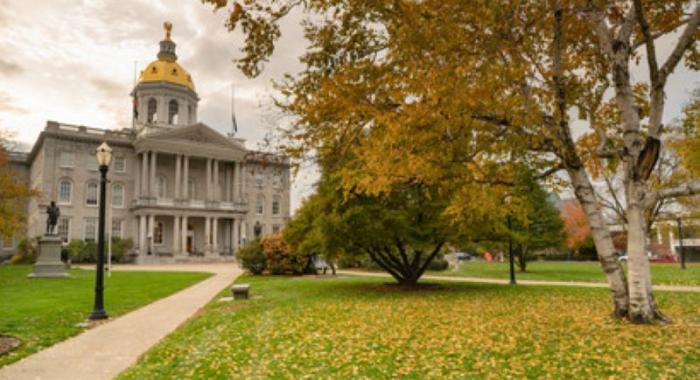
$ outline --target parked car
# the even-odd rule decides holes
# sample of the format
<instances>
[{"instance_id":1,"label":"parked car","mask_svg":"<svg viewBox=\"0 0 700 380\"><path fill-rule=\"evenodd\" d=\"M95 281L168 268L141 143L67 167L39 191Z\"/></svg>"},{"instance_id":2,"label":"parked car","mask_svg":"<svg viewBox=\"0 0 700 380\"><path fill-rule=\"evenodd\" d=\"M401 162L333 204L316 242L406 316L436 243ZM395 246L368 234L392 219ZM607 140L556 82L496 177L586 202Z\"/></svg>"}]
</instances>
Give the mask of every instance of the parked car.
<instances>
[{"instance_id":1,"label":"parked car","mask_svg":"<svg viewBox=\"0 0 700 380\"><path fill-rule=\"evenodd\" d=\"M474 259L475 259L476 256L468 252L456 252L455 254L458 261L470 261Z\"/></svg>"}]
</instances>

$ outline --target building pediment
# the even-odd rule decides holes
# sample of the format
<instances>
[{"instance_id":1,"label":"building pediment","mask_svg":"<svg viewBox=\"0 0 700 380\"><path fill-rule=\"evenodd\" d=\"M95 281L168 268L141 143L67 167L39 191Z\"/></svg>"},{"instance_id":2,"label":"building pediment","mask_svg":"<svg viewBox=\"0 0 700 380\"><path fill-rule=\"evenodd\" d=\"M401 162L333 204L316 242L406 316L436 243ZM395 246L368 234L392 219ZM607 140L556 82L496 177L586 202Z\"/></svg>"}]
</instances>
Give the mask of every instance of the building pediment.
<instances>
[{"instance_id":1,"label":"building pediment","mask_svg":"<svg viewBox=\"0 0 700 380\"><path fill-rule=\"evenodd\" d=\"M154 150L175 153L208 155L204 153L209 153L214 156L233 156L239 158L243 156L246 152L244 145L239 141L226 137L215 130L202 123L198 123L190 126L146 133L138 138L135 145L137 151L150 150Z\"/></svg>"}]
</instances>

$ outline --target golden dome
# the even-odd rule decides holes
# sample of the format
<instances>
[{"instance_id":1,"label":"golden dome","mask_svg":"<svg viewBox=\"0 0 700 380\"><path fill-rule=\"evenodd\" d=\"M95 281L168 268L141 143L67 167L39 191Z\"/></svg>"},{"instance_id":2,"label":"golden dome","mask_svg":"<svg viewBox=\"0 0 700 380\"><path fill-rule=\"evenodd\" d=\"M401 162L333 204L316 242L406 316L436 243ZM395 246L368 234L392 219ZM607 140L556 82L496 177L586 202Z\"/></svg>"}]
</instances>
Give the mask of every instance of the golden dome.
<instances>
[{"instance_id":1,"label":"golden dome","mask_svg":"<svg viewBox=\"0 0 700 380\"><path fill-rule=\"evenodd\" d=\"M189 73L176 62L160 59L159 59L149 64L141 73L139 77L138 83L153 82L163 81L184 86L195 92L194 84Z\"/></svg>"},{"instance_id":2,"label":"golden dome","mask_svg":"<svg viewBox=\"0 0 700 380\"><path fill-rule=\"evenodd\" d=\"M138 83L153 82L158 82L163 81L187 87L194 92L195 88L190 74L176 62L177 58L175 52L176 44L171 40L172 24L166 21L163 25L165 32L165 36L164 40L160 41L160 50L157 56L157 60L151 63L141 72Z\"/></svg>"}]
</instances>

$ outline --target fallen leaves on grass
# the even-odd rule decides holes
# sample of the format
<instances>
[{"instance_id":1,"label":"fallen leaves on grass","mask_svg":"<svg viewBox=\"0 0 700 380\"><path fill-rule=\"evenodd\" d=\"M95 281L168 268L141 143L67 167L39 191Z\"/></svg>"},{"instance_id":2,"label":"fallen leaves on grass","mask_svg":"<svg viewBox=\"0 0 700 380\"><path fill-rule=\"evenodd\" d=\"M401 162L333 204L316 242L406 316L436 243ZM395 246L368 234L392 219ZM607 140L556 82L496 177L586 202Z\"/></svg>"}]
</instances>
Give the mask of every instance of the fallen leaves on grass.
<instances>
[{"instance_id":1,"label":"fallen leaves on grass","mask_svg":"<svg viewBox=\"0 0 700 380\"><path fill-rule=\"evenodd\" d=\"M224 305L214 303L199 317L168 338L135 367L125 373L123 378L314 378L411 378L415 379L510 378L560 378L579 379L602 378L630 379L643 378L691 378L700 373L700 316L695 314L700 295L661 293L657 296L664 310L676 319L671 326L638 326L614 320L609 316L609 297L605 290L461 284L447 284L429 291L408 292L385 286L378 280L356 278L322 281L315 279L255 278L253 286L265 298L246 301L249 307L232 311Z\"/></svg>"}]
</instances>

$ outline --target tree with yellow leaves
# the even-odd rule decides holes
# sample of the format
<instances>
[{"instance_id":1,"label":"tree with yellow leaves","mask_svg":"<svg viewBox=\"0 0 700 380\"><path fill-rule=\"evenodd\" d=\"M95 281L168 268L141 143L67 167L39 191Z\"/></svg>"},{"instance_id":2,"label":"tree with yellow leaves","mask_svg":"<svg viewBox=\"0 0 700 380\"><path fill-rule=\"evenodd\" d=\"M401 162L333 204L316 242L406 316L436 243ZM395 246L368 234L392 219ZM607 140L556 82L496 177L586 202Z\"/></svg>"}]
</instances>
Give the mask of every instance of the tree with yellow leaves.
<instances>
[{"instance_id":1,"label":"tree with yellow leaves","mask_svg":"<svg viewBox=\"0 0 700 380\"><path fill-rule=\"evenodd\" d=\"M38 195L38 192L28 187L27 184L19 182L17 175L10 167L6 147L9 141L9 136L5 133L0 133L0 237L9 238L21 232L25 226L26 220L26 213L25 207L30 198Z\"/></svg>"},{"instance_id":2,"label":"tree with yellow leaves","mask_svg":"<svg viewBox=\"0 0 700 380\"><path fill-rule=\"evenodd\" d=\"M241 27L247 38L239 66L246 75L256 76L272 53L279 34L279 20L297 6L312 14L303 25L309 45L301 60L307 67L300 75L290 76L279 86L286 99L279 103L297 119L290 131L288 152L299 156L311 152L324 156L339 149L352 151L358 162L341 170L344 186L372 194L385 193L396 184L408 181L435 186L452 197L446 212L457 220L474 212L483 214L491 205L485 195L511 185L522 166L536 170L538 179L563 170L586 215L604 272L611 289L615 315L641 324L667 320L654 301L646 249L645 211L659 200L700 192L700 180L689 181L670 188L651 189L649 178L656 165L663 138L664 90L669 77L684 57L688 68L698 68L700 57L695 41L700 17L700 6L693 1L615 0L472 1L446 0L406 1L269 0L253 2L232 0L228 28ZM612 238L583 157L577 146L571 127L578 117L600 138L595 154L600 158L619 160L622 167L628 235L629 277L615 257ZM603 104L612 98L620 122L612 131L599 125L597 118ZM630 72L631 65L643 57L650 77L635 82ZM671 40L671 53L661 61L655 49L660 37ZM649 113L642 113L636 105L636 96L644 96ZM206 0L218 7L226 7L228 0Z\"/></svg>"}]
</instances>

